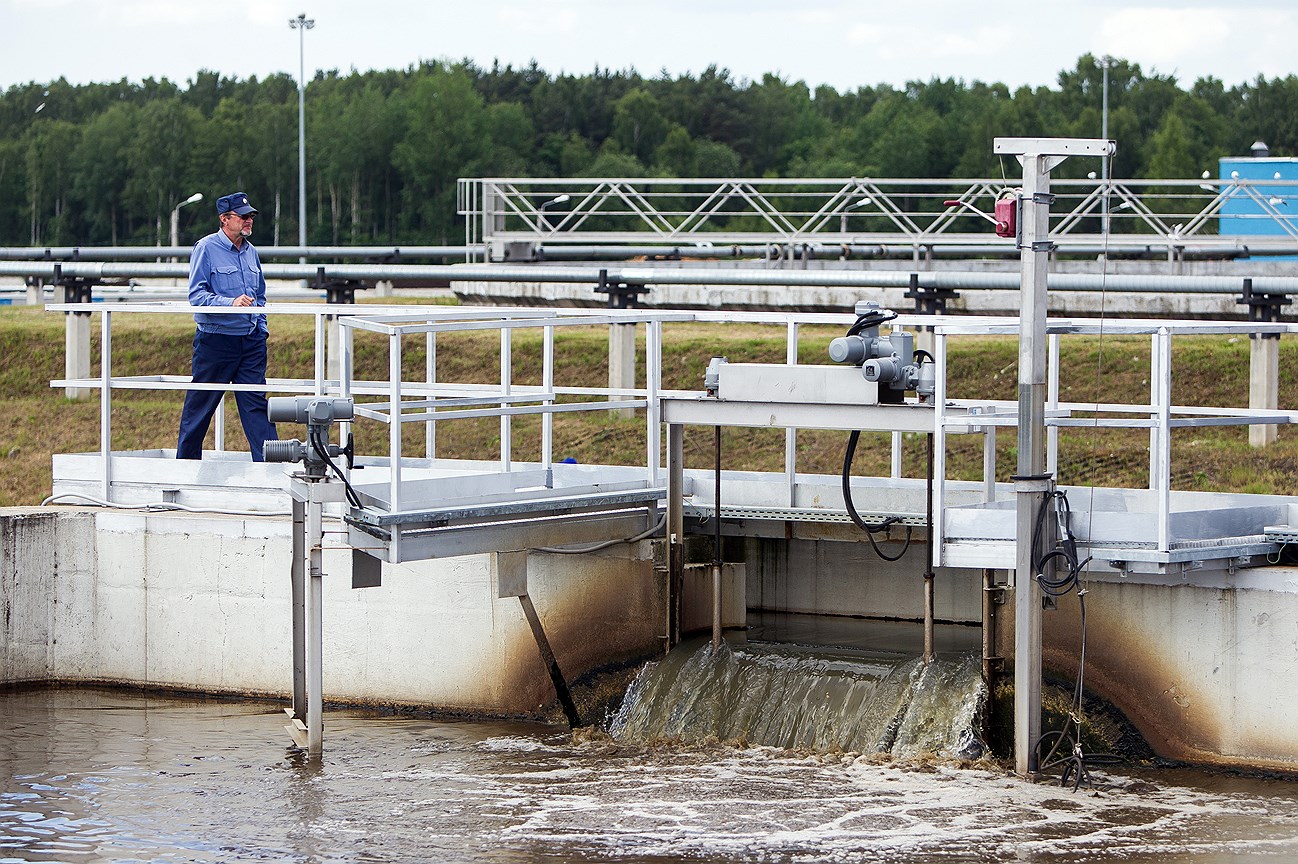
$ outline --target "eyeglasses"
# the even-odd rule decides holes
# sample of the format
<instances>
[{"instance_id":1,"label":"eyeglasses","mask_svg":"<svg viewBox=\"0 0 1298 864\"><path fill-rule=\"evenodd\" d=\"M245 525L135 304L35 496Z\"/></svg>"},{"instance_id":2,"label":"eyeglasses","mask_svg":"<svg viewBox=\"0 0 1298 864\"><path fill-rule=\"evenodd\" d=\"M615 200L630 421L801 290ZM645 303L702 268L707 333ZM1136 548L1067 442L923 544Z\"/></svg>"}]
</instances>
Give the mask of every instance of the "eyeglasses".
<instances>
[{"instance_id":1,"label":"eyeglasses","mask_svg":"<svg viewBox=\"0 0 1298 864\"><path fill-rule=\"evenodd\" d=\"M230 211L229 215L235 218L238 218L244 221L251 221L255 218L256 214L255 212L250 213L245 215L241 215Z\"/></svg>"}]
</instances>

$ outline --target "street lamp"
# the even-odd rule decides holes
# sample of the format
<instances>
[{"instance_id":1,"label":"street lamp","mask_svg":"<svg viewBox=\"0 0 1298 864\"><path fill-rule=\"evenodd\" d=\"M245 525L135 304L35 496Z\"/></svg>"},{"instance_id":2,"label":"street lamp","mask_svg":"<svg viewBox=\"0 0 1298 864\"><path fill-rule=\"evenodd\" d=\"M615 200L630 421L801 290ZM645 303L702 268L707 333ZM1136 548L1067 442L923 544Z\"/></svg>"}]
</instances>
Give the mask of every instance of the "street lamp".
<instances>
[{"instance_id":1,"label":"street lamp","mask_svg":"<svg viewBox=\"0 0 1298 864\"><path fill-rule=\"evenodd\" d=\"M865 197L846 207L840 214L840 233L847 234L847 219L849 212L873 204L873 199L869 197Z\"/></svg>"},{"instance_id":2,"label":"street lamp","mask_svg":"<svg viewBox=\"0 0 1298 864\"><path fill-rule=\"evenodd\" d=\"M1109 137L1108 132L1108 97L1109 71L1114 64L1114 59L1110 55L1105 55L1098 60L1102 70L1102 123L1101 138L1107 141ZM1110 157L1104 155L1101 162L1101 183L1102 233L1107 235L1110 229L1109 206L1109 165Z\"/></svg>"},{"instance_id":3,"label":"street lamp","mask_svg":"<svg viewBox=\"0 0 1298 864\"><path fill-rule=\"evenodd\" d=\"M548 207L555 205L566 203L570 200L570 195L565 193L557 196L541 204L539 209L541 216L541 221L546 228L551 227L546 213Z\"/></svg>"},{"instance_id":4,"label":"street lamp","mask_svg":"<svg viewBox=\"0 0 1298 864\"><path fill-rule=\"evenodd\" d=\"M305 126L304 98L305 94L304 55L304 41L305 31L313 28L315 24L314 19L308 19L304 13L300 13L297 17L289 20L289 28L299 30L300 54L299 87L299 239L299 245L305 249L307 243L306 220ZM300 263L307 263L304 255L299 259Z\"/></svg>"},{"instance_id":5,"label":"street lamp","mask_svg":"<svg viewBox=\"0 0 1298 864\"><path fill-rule=\"evenodd\" d=\"M204 195L200 192L192 195L176 204L170 214L170 227L169 244L172 248L179 246L179 212L184 206L203 200Z\"/></svg>"}]
</instances>

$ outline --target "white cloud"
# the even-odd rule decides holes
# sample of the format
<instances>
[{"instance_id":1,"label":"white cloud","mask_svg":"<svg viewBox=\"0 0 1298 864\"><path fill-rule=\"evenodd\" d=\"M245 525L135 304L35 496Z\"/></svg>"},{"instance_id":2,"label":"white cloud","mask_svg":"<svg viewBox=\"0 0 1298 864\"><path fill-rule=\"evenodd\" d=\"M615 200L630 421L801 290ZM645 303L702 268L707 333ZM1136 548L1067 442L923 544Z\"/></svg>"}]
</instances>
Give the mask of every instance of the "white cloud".
<instances>
[{"instance_id":1,"label":"white cloud","mask_svg":"<svg viewBox=\"0 0 1298 864\"><path fill-rule=\"evenodd\" d=\"M208 20L212 12L211 8L198 3L184 2L177 0L131 0L109 7L95 7L97 10L111 15L127 26L146 27L150 28L191 25L196 25L201 21Z\"/></svg>"},{"instance_id":2,"label":"white cloud","mask_svg":"<svg viewBox=\"0 0 1298 864\"><path fill-rule=\"evenodd\" d=\"M1100 33L1105 52L1115 56L1131 58L1162 69L1192 65L1199 58L1221 51L1223 44L1230 41L1234 22L1246 23L1225 8L1181 9L1162 7L1133 7L1114 11L1104 17Z\"/></svg>"},{"instance_id":3,"label":"white cloud","mask_svg":"<svg viewBox=\"0 0 1298 864\"><path fill-rule=\"evenodd\" d=\"M505 4L496 8L493 15L496 26L517 32L533 34L539 39L561 36L570 36L578 30L584 16L573 5L556 2L535 2L518 4Z\"/></svg>"}]
</instances>

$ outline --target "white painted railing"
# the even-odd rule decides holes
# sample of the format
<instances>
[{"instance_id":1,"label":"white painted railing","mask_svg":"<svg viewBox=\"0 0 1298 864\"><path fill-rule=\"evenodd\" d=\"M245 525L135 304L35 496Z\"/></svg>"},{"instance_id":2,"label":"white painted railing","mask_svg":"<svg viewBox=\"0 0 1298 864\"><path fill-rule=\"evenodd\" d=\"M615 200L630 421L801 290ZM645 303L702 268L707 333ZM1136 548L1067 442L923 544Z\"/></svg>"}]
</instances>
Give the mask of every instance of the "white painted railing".
<instances>
[{"instance_id":1,"label":"white painted railing","mask_svg":"<svg viewBox=\"0 0 1298 864\"><path fill-rule=\"evenodd\" d=\"M191 315L194 309L184 304L51 304L49 311L100 314L100 368L98 377L54 380L51 386L97 390L101 398L102 498L113 501L112 391L212 389L351 396L357 400L356 420L387 424L390 510L400 509L405 426L421 422L425 427L423 459L437 459L437 423L496 416L500 421L499 469L508 472L512 465L513 417L541 415L541 464L548 469L554 460L553 417L560 413L617 410L643 411L645 426L645 481L656 486L662 476L660 398L670 393L663 388L664 328L680 324L769 326L784 335L786 363L795 364L805 325L827 325L845 329L854 319L850 314L697 312L424 306L341 306L318 304L276 304L255 310L203 309L211 313L310 316L314 327L313 377L306 379L272 378L264 385L192 384L185 375L115 375L112 360L114 318L121 315ZM1058 429L1068 426L1149 429L1149 488L1159 499L1158 548L1167 550L1173 429L1215 425L1280 424L1298 422L1298 412L1172 405L1172 338L1198 335L1237 336L1290 333L1290 325L1231 322L1051 320L1048 419L1049 470L1058 471ZM973 429L990 437L984 452L984 482L989 501L996 493L994 434L999 426L1017 426L1017 402L950 398L947 389L948 341L962 337L1017 334L1017 320L1000 318L900 316L895 324L914 330L931 327L937 385L932 430L935 436L935 513L942 513L946 481L946 437ZM1064 338L1143 335L1151 339L1150 397L1103 404L1062 402L1059 391L1060 341ZM556 382L555 346L571 328L627 326L645 327L644 387L597 386L588 381ZM493 384L448 382L437 373L437 335L465 331L499 331L499 381ZM358 332L374 333L388 341L388 380L357 380L354 376L354 341ZM539 385L515 381L511 361L514 333L542 330L542 368ZM776 506L791 506L797 481L796 427L785 430L783 498ZM421 380L407 380L402 367L403 339L422 336L426 359ZM329 329L334 320L339 325L337 378L327 376ZM901 478L902 434L893 434L890 478ZM223 412L217 412L216 447L224 450ZM978 409L976 428L965 411ZM701 388L704 369L696 370Z\"/></svg>"}]
</instances>

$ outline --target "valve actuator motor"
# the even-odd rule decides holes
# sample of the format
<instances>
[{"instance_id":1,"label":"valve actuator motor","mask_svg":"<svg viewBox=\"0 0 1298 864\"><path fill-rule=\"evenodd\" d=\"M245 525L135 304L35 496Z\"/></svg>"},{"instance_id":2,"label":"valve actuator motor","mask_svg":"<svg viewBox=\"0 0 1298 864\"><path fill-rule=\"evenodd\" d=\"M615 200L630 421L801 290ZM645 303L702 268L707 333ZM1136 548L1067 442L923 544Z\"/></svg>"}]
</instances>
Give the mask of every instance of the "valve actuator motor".
<instances>
[{"instance_id":1,"label":"valve actuator motor","mask_svg":"<svg viewBox=\"0 0 1298 864\"><path fill-rule=\"evenodd\" d=\"M880 333L880 325L897 317L897 313L881 308L875 301L860 301L855 306L856 321L845 336L834 339L829 346L829 357L835 362L860 366L864 379L879 384L879 399L881 403L902 403L906 391L915 390L923 402L932 396L935 384L933 362L915 363L914 336L895 327L888 333Z\"/></svg>"}]
</instances>

